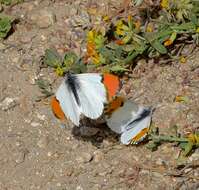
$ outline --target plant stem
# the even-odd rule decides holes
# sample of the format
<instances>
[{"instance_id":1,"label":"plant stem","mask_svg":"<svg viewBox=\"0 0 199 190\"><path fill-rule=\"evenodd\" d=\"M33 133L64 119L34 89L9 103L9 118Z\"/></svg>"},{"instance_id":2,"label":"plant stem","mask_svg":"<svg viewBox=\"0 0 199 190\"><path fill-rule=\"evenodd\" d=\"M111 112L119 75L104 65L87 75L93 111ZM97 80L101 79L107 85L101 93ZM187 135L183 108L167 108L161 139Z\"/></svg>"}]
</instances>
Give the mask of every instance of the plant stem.
<instances>
[{"instance_id":1,"label":"plant stem","mask_svg":"<svg viewBox=\"0 0 199 190\"><path fill-rule=\"evenodd\" d=\"M156 142L166 141L167 142L186 142L190 141L186 138L173 136L158 135L151 134L149 135L149 139L150 139Z\"/></svg>"}]
</instances>

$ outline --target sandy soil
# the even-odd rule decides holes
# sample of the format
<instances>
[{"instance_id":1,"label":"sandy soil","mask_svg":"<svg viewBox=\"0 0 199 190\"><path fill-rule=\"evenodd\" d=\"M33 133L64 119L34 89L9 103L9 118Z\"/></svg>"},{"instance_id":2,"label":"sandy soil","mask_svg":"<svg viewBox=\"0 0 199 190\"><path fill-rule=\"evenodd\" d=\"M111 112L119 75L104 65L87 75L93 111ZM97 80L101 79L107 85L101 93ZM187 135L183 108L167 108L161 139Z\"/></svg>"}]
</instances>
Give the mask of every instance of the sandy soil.
<instances>
[{"instance_id":1,"label":"sandy soil","mask_svg":"<svg viewBox=\"0 0 199 190\"><path fill-rule=\"evenodd\" d=\"M4 12L20 20L16 25L14 33L0 43L0 165L0 190L25 190L29 189L54 190L108 190L112 189L119 190L133 189L140 190L166 190L177 189L184 190L199 189L199 170L195 168L176 169L179 150L174 144L162 144L157 151L152 152L143 145L137 146L127 146L121 145L115 135L105 128L91 138L85 138L73 135L70 127L61 128L59 122L52 114L48 98L41 101L36 101L41 94L39 89L35 82L40 76L51 83L54 92L62 79L56 76L53 70L49 68L40 69L40 60L46 48L52 47L57 48L61 54L68 49L72 49L77 53L85 52L85 28L90 28L90 21L96 17L88 12L88 7L102 11L108 10L113 12L119 8L121 1L106 1L100 0L96 3L90 1L42 0L24 2L10 8L5 8ZM128 97L133 99L140 104L158 106L153 115L153 122L162 132L171 133L173 125L178 125L178 131L183 134L198 130L199 126L199 51L196 50L188 59L186 64L177 63L161 65L152 61L141 60L127 80L124 80L123 92ZM197 150L187 160L188 164L199 163L199 151ZM189 103L178 103L173 101L176 95L186 95L189 99ZM182 175L178 175L181 171Z\"/></svg>"}]
</instances>

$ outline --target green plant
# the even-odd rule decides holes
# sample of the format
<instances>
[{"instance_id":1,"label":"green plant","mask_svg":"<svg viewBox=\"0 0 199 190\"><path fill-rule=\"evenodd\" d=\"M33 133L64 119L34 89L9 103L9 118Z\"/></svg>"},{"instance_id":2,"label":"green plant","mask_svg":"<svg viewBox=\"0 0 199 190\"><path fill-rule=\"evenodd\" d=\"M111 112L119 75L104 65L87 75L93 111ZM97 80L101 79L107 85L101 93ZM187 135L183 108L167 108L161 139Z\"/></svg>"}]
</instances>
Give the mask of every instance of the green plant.
<instances>
[{"instance_id":1,"label":"green plant","mask_svg":"<svg viewBox=\"0 0 199 190\"><path fill-rule=\"evenodd\" d=\"M152 150L153 151L157 150L158 146L166 142L173 143L177 143L179 147L180 147L182 151L181 156L183 157L187 156L195 149L199 147L199 135L198 133L194 133L187 135L189 136L183 137L179 134L173 135L167 135L159 134L158 129L159 128L156 128L151 130L148 136L148 140L151 141L146 145L148 149ZM176 127L178 126L174 126L174 128Z\"/></svg>"},{"instance_id":2,"label":"green plant","mask_svg":"<svg viewBox=\"0 0 199 190\"><path fill-rule=\"evenodd\" d=\"M2 4L9 5L12 3L12 0L0 0L1 5Z\"/></svg>"},{"instance_id":3,"label":"green plant","mask_svg":"<svg viewBox=\"0 0 199 190\"><path fill-rule=\"evenodd\" d=\"M8 5L20 3L24 1L25 0L0 0L0 3L8 6Z\"/></svg>"},{"instance_id":4,"label":"green plant","mask_svg":"<svg viewBox=\"0 0 199 190\"><path fill-rule=\"evenodd\" d=\"M61 57L55 49L47 49L45 52L44 58L43 61L44 64L51 67L55 69L56 73L60 76L62 76L69 71L72 72L77 73L81 73L86 71L86 66L83 62L82 59L77 56L74 52L70 52L70 51L65 53L64 57Z\"/></svg>"},{"instance_id":5,"label":"green plant","mask_svg":"<svg viewBox=\"0 0 199 190\"><path fill-rule=\"evenodd\" d=\"M6 16L0 16L0 38L4 38L7 37L7 36L10 31L12 27L12 19L10 17Z\"/></svg>"}]
</instances>

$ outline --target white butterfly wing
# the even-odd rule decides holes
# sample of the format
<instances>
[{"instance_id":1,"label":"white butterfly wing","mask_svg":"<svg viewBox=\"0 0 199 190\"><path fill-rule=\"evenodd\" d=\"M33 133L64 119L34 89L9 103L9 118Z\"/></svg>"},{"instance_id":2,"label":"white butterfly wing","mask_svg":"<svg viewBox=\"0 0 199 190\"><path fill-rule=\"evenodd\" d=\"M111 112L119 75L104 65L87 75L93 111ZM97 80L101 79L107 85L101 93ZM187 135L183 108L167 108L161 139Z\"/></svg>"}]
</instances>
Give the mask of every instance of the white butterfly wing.
<instances>
[{"instance_id":1,"label":"white butterfly wing","mask_svg":"<svg viewBox=\"0 0 199 190\"><path fill-rule=\"evenodd\" d=\"M143 129L148 128L150 127L151 119L151 114L149 114L149 115L142 119L134 122L131 123L133 124L128 125L128 129L126 126L126 129L122 134L120 138L120 141L124 144L128 145L133 139L135 137L140 133Z\"/></svg>"},{"instance_id":2,"label":"white butterfly wing","mask_svg":"<svg viewBox=\"0 0 199 190\"><path fill-rule=\"evenodd\" d=\"M65 80L64 80L58 89L56 93L56 98L59 102L62 110L67 118L69 118L74 124L78 126L79 125L80 115L81 113L79 108L72 93L68 90L66 83L65 85Z\"/></svg>"},{"instance_id":3,"label":"white butterfly wing","mask_svg":"<svg viewBox=\"0 0 199 190\"><path fill-rule=\"evenodd\" d=\"M77 92L80 102L80 107L82 114L83 114L87 117L92 119L96 119L100 117L102 115L104 108L104 103L106 103L107 99L106 90L104 84L100 81L102 81L102 76L99 74L93 73L90 73L86 74L81 74L77 75L80 86L80 87Z\"/></svg>"},{"instance_id":4,"label":"white butterfly wing","mask_svg":"<svg viewBox=\"0 0 199 190\"><path fill-rule=\"evenodd\" d=\"M138 110L138 105L133 102L134 101L127 100L122 107L121 107L114 111L110 117L108 118L106 118L107 125L115 132L119 134L123 133L125 130L125 126L129 123L135 119L136 119L136 114Z\"/></svg>"}]
</instances>

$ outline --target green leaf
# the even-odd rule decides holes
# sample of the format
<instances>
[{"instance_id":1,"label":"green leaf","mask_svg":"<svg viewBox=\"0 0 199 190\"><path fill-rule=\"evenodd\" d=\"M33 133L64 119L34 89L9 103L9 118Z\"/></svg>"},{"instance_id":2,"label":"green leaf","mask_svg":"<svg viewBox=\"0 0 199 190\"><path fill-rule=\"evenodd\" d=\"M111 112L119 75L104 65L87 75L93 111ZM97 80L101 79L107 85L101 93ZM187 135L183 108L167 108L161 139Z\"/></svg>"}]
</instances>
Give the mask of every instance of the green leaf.
<instances>
[{"instance_id":1,"label":"green leaf","mask_svg":"<svg viewBox=\"0 0 199 190\"><path fill-rule=\"evenodd\" d=\"M78 59L77 55L73 52L70 51L66 53L64 57L64 62L63 60L64 64L63 63L64 67L69 68L74 64L76 63Z\"/></svg>"},{"instance_id":2,"label":"green leaf","mask_svg":"<svg viewBox=\"0 0 199 190\"><path fill-rule=\"evenodd\" d=\"M184 148L183 155L186 156L192 151L193 147L193 142L189 141L188 144L187 142L185 146L184 144Z\"/></svg>"},{"instance_id":3,"label":"green leaf","mask_svg":"<svg viewBox=\"0 0 199 190\"><path fill-rule=\"evenodd\" d=\"M81 73L86 72L87 68L86 66L80 58L73 52L67 52L64 57L64 62L63 67L64 73L65 73L69 71L71 71L75 73Z\"/></svg>"},{"instance_id":4,"label":"green leaf","mask_svg":"<svg viewBox=\"0 0 199 190\"><path fill-rule=\"evenodd\" d=\"M121 40L125 43L123 44L126 44L131 40L132 36L132 35L133 34L129 33Z\"/></svg>"},{"instance_id":5,"label":"green leaf","mask_svg":"<svg viewBox=\"0 0 199 190\"><path fill-rule=\"evenodd\" d=\"M57 68L57 67L62 65L62 58L55 49L46 49L44 59L44 64L45 64L51 67L56 68Z\"/></svg>"},{"instance_id":6,"label":"green leaf","mask_svg":"<svg viewBox=\"0 0 199 190\"><path fill-rule=\"evenodd\" d=\"M49 97L49 96L53 95L53 93L51 89L51 86L48 82L41 79L38 79L36 82L36 83L39 87L43 95L44 93L45 97Z\"/></svg>"},{"instance_id":7,"label":"green leaf","mask_svg":"<svg viewBox=\"0 0 199 190\"><path fill-rule=\"evenodd\" d=\"M2 4L9 5L12 3L12 0L0 0L1 5Z\"/></svg>"},{"instance_id":8,"label":"green leaf","mask_svg":"<svg viewBox=\"0 0 199 190\"><path fill-rule=\"evenodd\" d=\"M143 2L145 0L135 0L133 1L134 5L135 6L140 6Z\"/></svg>"},{"instance_id":9,"label":"green leaf","mask_svg":"<svg viewBox=\"0 0 199 190\"><path fill-rule=\"evenodd\" d=\"M129 71L129 70L119 65L115 65L115 66L110 67L110 71L115 72L113 73L117 73L120 72L118 73L122 72Z\"/></svg>"},{"instance_id":10,"label":"green leaf","mask_svg":"<svg viewBox=\"0 0 199 190\"><path fill-rule=\"evenodd\" d=\"M152 151L156 151L158 148L158 147L160 144L153 142L149 143L146 145L146 148Z\"/></svg>"},{"instance_id":11,"label":"green leaf","mask_svg":"<svg viewBox=\"0 0 199 190\"><path fill-rule=\"evenodd\" d=\"M157 40L151 42L150 43L154 49L156 49L159 53L164 54L168 53L167 52L167 49Z\"/></svg>"},{"instance_id":12,"label":"green leaf","mask_svg":"<svg viewBox=\"0 0 199 190\"><path fill-rule=\"evenodd\" d=\"M7 37L8 34L12 27L12 21L10 17L4 16L0 16L0 38L3 38Z\"/></svg>"},{"instance_id":13,"label":"green leaf","mask_svg":"<svg viewBox=\"0 0 199 190\"><path fill-rule=\"evenodd\" d=\"M94 41L95 41L96 49L99 49L104 46L105 41L106 39L101 35L97 35Z\"/></svg>"},{"instance_id":14,"label":"green leaf","mask_svg":"<svg viewBox=\"0 0 199 190\"><path fill-rule=\"evenodd\" d=\"M71 68L70 70L71 70L75 73L85 73L87 70L87 66L83 63L81 59L75 63Z\"/></svg>"}]
</instances>

